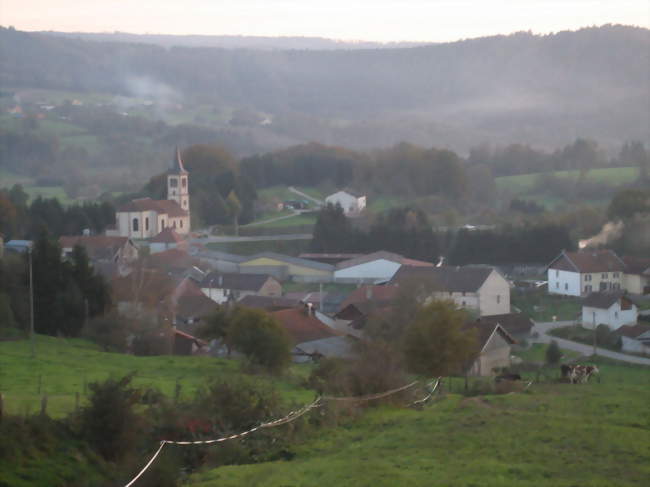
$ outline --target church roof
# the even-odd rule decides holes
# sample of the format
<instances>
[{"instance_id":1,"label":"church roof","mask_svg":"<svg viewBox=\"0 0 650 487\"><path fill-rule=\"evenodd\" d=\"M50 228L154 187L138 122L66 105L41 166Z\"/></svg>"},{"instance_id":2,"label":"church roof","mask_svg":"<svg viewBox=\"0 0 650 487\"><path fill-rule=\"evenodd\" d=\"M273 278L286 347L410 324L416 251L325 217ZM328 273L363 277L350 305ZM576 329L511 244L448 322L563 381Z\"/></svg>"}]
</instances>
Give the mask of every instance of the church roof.
<instances>
[{"instance_id":1,"label":"church roof","mask_svg":"<svg viewBox=\"0 0 650 487\"><path fill-rule=\"evenodd\" d=\"M184 167L180 151L176 146L175 156L173 160L172 167L168 172L170 174L187 174L188 172Z\"/></svg>"},{"instance_id":2,"label":"church roof","mask_svg":"<svg viewBox=\"0 0 650 487\"><path fill-rule=\"evenodd\" d=\"M170 217L179 217L188 216L188 212L180 207L180 206L176 201L170 200L154 200L150 198L139 198L141 199L136 199L119 207L117 211L120 212L131 212L154 211L160 214L166 214Z\"/></svg>"}]
</instances>

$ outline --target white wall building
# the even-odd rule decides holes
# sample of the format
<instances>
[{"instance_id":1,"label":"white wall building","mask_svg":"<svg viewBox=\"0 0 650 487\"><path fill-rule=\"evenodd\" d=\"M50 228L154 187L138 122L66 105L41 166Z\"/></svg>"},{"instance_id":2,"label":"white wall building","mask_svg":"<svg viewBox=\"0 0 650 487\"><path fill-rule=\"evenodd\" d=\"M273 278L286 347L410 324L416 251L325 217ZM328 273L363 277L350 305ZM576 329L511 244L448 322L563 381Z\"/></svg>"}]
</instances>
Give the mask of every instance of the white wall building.
<instances>
[{"instance_id":1,"label":"white wall building","mask_svg":"<svg viewBox=\"0 0 650 487\"><path fill-rule=\"evenodd\" d=\"M638 317L638 311L636 305L627 297L619 292L613 293L591 293L584 301L582 309L582 326L586 328L593 328L603 324L615 330L624 325L631 324L636 324Z\"/></svg>"},{"instance_id":2,"label":"white wall building","mask_svg":"<svg viewBox=\"0 0 650 487\"><path fill-rule=\"evenodd\" d=\"M547 268L548 284L548 293L553 294L572 296L586 296L593 292L615 291L622 289L625 264L612 250L587 250L589 251L571 252L563 251L558 257L551 262Z\"/></svg>"},{"instance_id":3,"label":"white wall building","mask_svg":"<svg viewBox=\"0 0 650 487\"><path fill-rule=\"evenodd\" d=\"M356 192L348 190L341 190L331 195L327 196L325 200L326 204L339 205L342 207L343 211L346 216L354 216L360 214L366 206L367 201L367 197Z\"/></svg>"},{"instance_id":4,"label":"white wall building","mask_svg":"<svg viewBox=\"0 0 650 487\"><path fill-rule=\"evenodd\" d=\"M372 283L390 280L402 265L429 267L433 267L432 263L410 259L404 257L398 254L384 251L379 251L373 253L348 260L338 263L334 272L334 279L336 282L359 283Z\"/></svg>"},{"instance_id":5,"label":"white wall building","mask_svg":"<svg viewBox=\"0 0 650 487\"><path fill-rule=\"evenodd\" d=\"M154 200L150 198L135 199L119 208L116 213L116 229L107 230L106 234L110 236L120 236L138 239L146 239L156 236L166 228L170 228L180 235L187 235L190 231L189 188L188 173L185 169L179 152L177 148L173 167L167 172L167 190L168 198L164 200Z\"/></svg>"}]
</instances>

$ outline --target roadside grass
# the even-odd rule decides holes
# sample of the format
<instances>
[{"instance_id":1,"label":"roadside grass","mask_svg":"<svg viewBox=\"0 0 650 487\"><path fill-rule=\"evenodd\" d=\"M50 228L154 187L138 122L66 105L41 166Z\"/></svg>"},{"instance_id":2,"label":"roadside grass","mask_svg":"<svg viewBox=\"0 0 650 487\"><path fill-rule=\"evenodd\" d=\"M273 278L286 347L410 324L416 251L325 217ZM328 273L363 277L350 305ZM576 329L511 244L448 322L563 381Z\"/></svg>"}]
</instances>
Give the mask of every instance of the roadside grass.
<instances>
[{"instance_id":1,"label":"roadside grass","mask_svg":"<svg viewBox=\"0 0 650 487\"><path fill-rule=\"evenodd\" d=\"M275 487L327 485L348 486L487 486L598 487L643 485L650 474L650 417L646 406L650 403L650 369L600 362L601 382L593 381L584 385L554 383L536 384L526 393L481 396L466 398L453 394L441 397L421 411L383 407L368 411L359 421L323 431L315 438L295 447L293 460L268 462L259 464L222 467L192 475L188 484L197 487L260 486Z\"/></svg>"},{"instance_id":2,"label":"roadside grass","mask_svg":"<svg viewBox=\"0 0 650 487\"><path fill-rule=\"evenodd\" d=\"M300 226L313 225L316 223L317 217L317 213L308 213L306 214L300 214L292 217L266 223L255 224L253 225L248 225L248 227L263 228L279 228Z\"/></svg>"},{"instance_id":3,"label":"roadside grass","mask_svg":"<svg viewBox=\"0 0 650 487\"><path fill-rule=\"evenodd\" d=\"M519 357L526 362L541 364L544 364L546 359L546 351L548 347L548 344L542 344L536 343L524 350L516 350L513 354ZM562 361L570 361L582 355L578 352L562 349L563 356Z\"/></svg>"},{"instance_id":4,"label":"roadside grass","mask_svg":"<svg viewBox=\"0 0 650 487\"><path fill-rule=\"evenodd\" d=\"M85 385L91 382L104 380L112 376L122 376L135 371L134 385L141 387L158 389L168 396L173 395L177 381L182 387L181 393L183 397L191 396L199 388L211 379L236 377L245 373L240 360L197 356L168 356L138 357L131 355L103 352L91 342L79 339L64 339L38 335L36 339L36 358L31 358L29 340L0 342L0 391L4 396L6 412L13 414L38 413L42 394L48 394L48 414L52 417L62 417L74 410L76 393L80 393L82 406L85 399ZM309 370L307 366L295 365L283 376L278 378L270 376L256 376L260 381L269 382L289 402L303 403L313 398L313 392L303 388L302 383Z\"/></svg>"},{"instance_id":5,"label":"roadside grass","mask_svg":"<svg viewBox=\"0 0 650 487\"><path fill-rule=\"evenodd\" d=\"M528 292L513 292L511 295L511 305L519 309L535 321L546 322L553 321L554 316L558 321L573 320L577 318L581 312L581 299L576 297L571 297L548 294L543 290Z\"/></svg>"},{"instance_id":6,"label":"roadside grass","mask_svg":"<svg viewBox=\"0 0 650 487\"><path fill-rule=\"evenodd\" d=\"M245 256L267 251L293 256L309 251L311 240L265 240L263 241L227 242L208 243L206 245L209 249L231 253Z\"/></svg>"}]
</instances>

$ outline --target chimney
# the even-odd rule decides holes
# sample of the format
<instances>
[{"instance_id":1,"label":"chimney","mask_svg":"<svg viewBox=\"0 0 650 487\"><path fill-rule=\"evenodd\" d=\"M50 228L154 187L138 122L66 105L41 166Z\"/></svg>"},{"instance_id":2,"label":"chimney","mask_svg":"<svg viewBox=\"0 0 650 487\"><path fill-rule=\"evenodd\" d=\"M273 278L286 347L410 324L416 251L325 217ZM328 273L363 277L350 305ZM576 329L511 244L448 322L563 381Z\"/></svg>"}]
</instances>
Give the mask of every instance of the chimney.
<instances>
[{"instance_id":1,"label":"chimney","mask_svg":"<svg viewBox=\"0 0 650 487\"><path fill-rule=\"evenodd\" d=\"M366 289L366 298L367 300L371 300L373 296L373 290L372 286L367 286Z\"/></svg>"}]
</instances>

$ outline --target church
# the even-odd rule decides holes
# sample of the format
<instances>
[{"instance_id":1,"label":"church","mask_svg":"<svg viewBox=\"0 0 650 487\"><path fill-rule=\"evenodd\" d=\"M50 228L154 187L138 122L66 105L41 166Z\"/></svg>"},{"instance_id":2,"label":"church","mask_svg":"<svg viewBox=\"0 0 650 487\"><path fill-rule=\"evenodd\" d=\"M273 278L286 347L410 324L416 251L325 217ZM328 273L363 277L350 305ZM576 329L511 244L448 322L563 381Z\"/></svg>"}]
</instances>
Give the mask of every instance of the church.
<instances>
[{"instance_id":1,"label":"church","mask_svg":"<svg viewBox=\"0 0 650 487\"><path fill-rule=\"evenodd\" d=\"M188 172L184 167L180 152L177 147L172 167L167 173L167 200L154 200L150 198L135 199L128 203L119 207L116 213L116 228L106 231L107 235L128 237L135 239L147 239L155 236L165 229L170 228L180 235L187 235L190 231L189 185Z\"/></svg>"}]
</instances>

